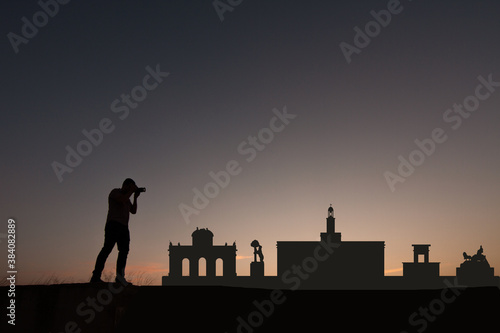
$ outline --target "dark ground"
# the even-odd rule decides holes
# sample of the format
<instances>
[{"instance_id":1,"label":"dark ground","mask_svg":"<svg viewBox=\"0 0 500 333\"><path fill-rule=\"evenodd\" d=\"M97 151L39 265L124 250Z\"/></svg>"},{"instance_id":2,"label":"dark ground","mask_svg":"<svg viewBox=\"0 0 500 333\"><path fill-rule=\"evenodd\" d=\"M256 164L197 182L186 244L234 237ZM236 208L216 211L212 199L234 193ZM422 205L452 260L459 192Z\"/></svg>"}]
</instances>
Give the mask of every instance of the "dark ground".
<instances>
[{"instance_id":1,"label":"dark ground","mask_svg":"<svg viewBox=\"0 0 500 333\"><path fill-rule=\"evenodd\" d=\"M458 289L401 291L355 291L273 290L224 287L191 287L133 286L124 288L117 284L90 285L86 284L69 284L44 286L16 286L16 327L7 324L6 308L8 304L7 287L1 287L3 309L1 332L156 332L162 328L166 331L201 332L381 332L500 332L500 289L493 287Z\"/></svg>"}]
</instances>

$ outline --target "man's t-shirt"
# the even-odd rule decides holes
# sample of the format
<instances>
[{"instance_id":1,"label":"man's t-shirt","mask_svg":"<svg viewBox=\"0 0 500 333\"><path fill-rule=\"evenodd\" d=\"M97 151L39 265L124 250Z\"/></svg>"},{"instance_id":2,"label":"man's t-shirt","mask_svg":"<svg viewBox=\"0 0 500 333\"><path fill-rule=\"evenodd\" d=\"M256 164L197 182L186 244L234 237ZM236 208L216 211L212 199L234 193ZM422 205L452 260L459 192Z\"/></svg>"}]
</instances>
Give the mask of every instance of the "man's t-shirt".
<instances>
[{"instance_id":1,"label":"man's t-shirt","mask_svg":"<svg viewBox=\"0 0 500 333\"><path fill-rule=\"evenodd\" d=\"M132 204L129 199L126 195L122 193L121 189L117 188L111 191L108 198L108 206L109 204L107 219L107 223L110 221L116 221L123 225L128 226L129 219L129 215Z\"/></svg>"}]
</instances>

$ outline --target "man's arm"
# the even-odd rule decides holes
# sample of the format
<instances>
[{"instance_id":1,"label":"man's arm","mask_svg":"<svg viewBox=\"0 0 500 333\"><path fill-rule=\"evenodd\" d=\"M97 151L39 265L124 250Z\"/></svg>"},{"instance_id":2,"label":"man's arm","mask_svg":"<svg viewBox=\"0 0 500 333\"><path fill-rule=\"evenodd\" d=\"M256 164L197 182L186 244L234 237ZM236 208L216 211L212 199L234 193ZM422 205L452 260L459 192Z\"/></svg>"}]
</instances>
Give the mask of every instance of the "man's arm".
<instances>
[{"instance_id":1,"label":"man's arm","mask_svg":"<svg viewBox=\"0 0 500 333\"><path fill-rule=\"evenodd\" d=\"M129 193L128 197L126 193L122 193L121 190L117 189L113 190L112 190L109 196L112 199L118 202L127 203L125 202L129 201L130 194Z\"/></svg>"},{"instance_id":2,"label":"man's arm","mask_svg":"<svg viewBox=\"0 0 500 333\"><path fill-rule=\"evenodd\" d=\"M139 192L135 192L134 195L133 203L132 204L130 209L130 213L132 214L136 214L137 210L137 198L140 194Z\"/></svg>"}]
</instances>

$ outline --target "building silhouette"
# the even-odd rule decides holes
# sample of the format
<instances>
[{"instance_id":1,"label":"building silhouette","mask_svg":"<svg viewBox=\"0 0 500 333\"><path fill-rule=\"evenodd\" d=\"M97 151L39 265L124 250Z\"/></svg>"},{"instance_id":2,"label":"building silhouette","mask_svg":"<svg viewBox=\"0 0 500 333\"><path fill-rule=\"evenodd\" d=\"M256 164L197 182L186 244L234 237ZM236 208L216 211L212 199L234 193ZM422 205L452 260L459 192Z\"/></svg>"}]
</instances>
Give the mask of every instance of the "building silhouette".
<instances>
[{"instance_id":1,"label":"building silhouette","mask_svg":"<svg viewBox=\"0 0 500 333\"><path fill-rule=\"evenodd\" d=\"M308 278L300 282L303 287L327 287L333 285L340 288L353 288L363 285L369 288L380 284L384 276L384 259L385 241L341 241L341 233L336 232L334 212L333 208L329 206L326 221L327 231L320 234L320 241L277 241L278 276L284 276L289 269L295 265L300 265L309 274ZM313 257L317 263L313 263Z\"/></svg>"},{"instance_id":2,"label":"building silhouette","mask_svg":"<svg viewBox=\"0 0 500 333\"><path fill-rule=\"evenodd\" d=\"M200 277L199 266L200 259L206 259L206 277L210 278L216 276L216 260L222 260L223 272L224 277L236 277L236 244L229 246L226 244L222 246L218 245L213 245L213 234L209 229L196 229L192 234L192 245L173 245L170 243L168 251L170 260L169 265L169 277L178 278L182 277L182 264L183 260L189 260L189 277Z\"/></svg>"},{"instance_id":3,"label":"building silhouette","mask_svg":"<svg viewBox=\"0 0 500 333\"><path fill-rule=\"evenodd\" d=\"M406 284L417 284L423 287L431 287L439 283L439 270L440 262L429 262L429 250L430 244L412 244L414 253L413 262L403 262L403 274Z\"/></svg>"},{"instance_id":4,"label":"building silhouette","mask_svg":"<svg viewBox=\"0 0 500 333\"><path fill-rule=\"evenodd\" d=\"M403 262L403 275L410 278L421 279L425 279L437 277L439 276L439 262L429 262L429 250L430 244L412 244L414 253L414 262ZM419 260L420 256L423 256L423 261Z\"/></svg>"},{"instance_id":5,"label":"building silhouette","mask_svg":"<svg viewBox=\"0 0 500 333\"><path fill-rule=\"evenodd\" d=\"M463 253L465 261L457 269L457 276L440 276L439 262L431 262L429 258L430 244L413 244L413 262L403 262L403 276L385 276L385 241L343 241L341 233L336 231L336 224L333 207L329 206L326 221L326 232L321 232L317 241L277 241L277 276L265 276L262 248L256 239L250 244L254 249L254 261L250 263L251 269L251 276L236 276L236 245L213 245L213 233L207 229L196 229L192 234L192 245L169 245L169 276L162 276L162 285L217 285L264 288L341 289L437 289L446 287L450 282L456 280L464 286L500 286L500 278L494 275L494 268L489 265L481 247L473 257ZM202 257L206 260L206 276L200 276L199 268ZM221 260L223 267L221 277L215 274L216 260ZM183 260L189 260L189 274L182 274Z\"/></svg>"}]
</instances>

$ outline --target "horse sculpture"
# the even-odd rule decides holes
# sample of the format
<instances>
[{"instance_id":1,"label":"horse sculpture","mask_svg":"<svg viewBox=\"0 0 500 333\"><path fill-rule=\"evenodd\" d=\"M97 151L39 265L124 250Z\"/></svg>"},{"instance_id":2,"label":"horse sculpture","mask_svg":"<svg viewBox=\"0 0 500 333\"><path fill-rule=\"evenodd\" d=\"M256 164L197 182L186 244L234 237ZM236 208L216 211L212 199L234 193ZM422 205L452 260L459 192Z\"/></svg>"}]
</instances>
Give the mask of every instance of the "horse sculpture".
<instances>
[{"instance_id":1,"label":"horse sculpture","mask_svg":"<svg viewBox=\"0 0 500 333\"><path fill-rule=\"evenodd\" d=\"M487 261L485 256L483 254L483 250L482 245L481 245L476 254L472 256L469 255L465 252L463 252L464 260L467 261L478 262L482 262Z\"/></svg>"}]
</instances>

